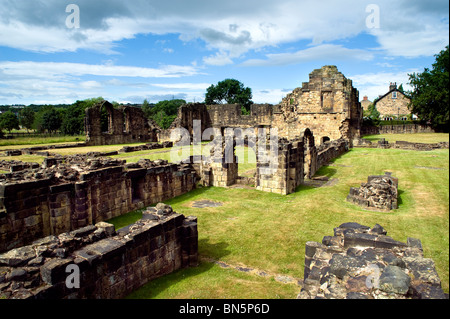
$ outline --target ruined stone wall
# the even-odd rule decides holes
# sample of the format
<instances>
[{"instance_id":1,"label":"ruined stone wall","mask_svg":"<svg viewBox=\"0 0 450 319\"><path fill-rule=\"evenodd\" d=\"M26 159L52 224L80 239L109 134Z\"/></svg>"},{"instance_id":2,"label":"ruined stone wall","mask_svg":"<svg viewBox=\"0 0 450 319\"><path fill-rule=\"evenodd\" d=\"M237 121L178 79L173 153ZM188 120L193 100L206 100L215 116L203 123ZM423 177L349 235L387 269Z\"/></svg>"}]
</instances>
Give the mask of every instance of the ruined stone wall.
<instances>
[{"instance_id":1,"label":"ruined stone wall","mask_svg":"<svg viewBox=\"0 0 450 319\"><path fill-rule=\"evenodd\" d=\"M169 140L171 129L178 127L186 128L192 136L193 120L201 120L201 132L210 127L219 128L234 127L249 128L268 127L278 129L278 134L280 138L294 139L302 134L304 129L309 128L313 133L318 144L325 140L336 140L342 138L347 139L351 142L355 138L360 136L360 130L362 119L362 110L357 91L352 85L352 81L348 79L333 66L325 66L320 69L314 70L310 75L310 81L303 84L302 88L297 88L278 105L260 104L251 105L250 115L242 115L240 105L216 105L190 104L180 107L177 118L169 130L160 133L160 139Z\"/></svg>"},{"instance_id":2,"label":"ruined stone wall","mask_svg":"<svg viewBox=\"0 0 450 319\"><path fill-rule=\"evenodd\" d=\"M134 143L156 142L159 129L155 124L147 119L140 108L125 106L119 106L115 108L112 104L106 101L103 101L86 110L85 124L86 134L86 144L91 146L94 145L108 145ZM106 111L108 119L107 130L102 129L102 109Z\"/></svg>"},{"instance_id":3,"label":"ruined stone wall","mask_svg":"<svg viewBox=\"0 0 450 319\"><path fill-rule=\"evenodd\" d=\"M317 169L325 165L334 159L338 157L348 151L349 147L348 141L343 139L339 139L334 141L328 142L318 147L317 153Z\"/></svg>"},{"instance_id":4,"label":"ruined stone wall","mask_svg":"<svg viewBox=\"0 0 450 319\"><path fill-rule=\"evenodd\" d=\"M196 217L187 217L173 212L170 206L159 203L155 208L145 211L142 220L116 231L113 225L102 222L55 236L49 236L36 241L29 245L0 254L0 299L112 299L123 298L149 281L185 267L198 265L198 242L197 221ZM79 276L76 281L75 270Z\"/></svg>"},{"instance_id":5,"label":"ruined stone wall","mask_svg":"<svg viewBox=\"0 0 450 319\"><path fill-rule=\"evenodd\" d=\"M163 201L188 192L195 187L196 174L189 165L182 165L170 164L165 161L154 161L142 160L138 163L126 164L122 161L108 159L96 158L77 166L74 160L69 168L61 164L51 167L20 171L15 173L3 174L0 183L0 251L6 250L25 245L38 238L50 235L55 235L115 217L143 207Z\"/></svg>"},{"instance_id":6,"label":"ruined stone wall","mask_svg":"<svg viewBox=\"0 0 450 319\"><path fill-rule=\"evenodd\" d=\"M256 189L258 190L285 195L295 192L295 189L304 181L304 148L303 139L299 139L291 141L284 139L278 141L277 154L273 154L273 149L267 143L265 152L257 152L257 166L255 179Z\"/></svg>"},{"instance_id":7,"label":"ruined stone wall","mask_svg":"<svg viewBox=\"0 0 450 319\"><path fill-rule=\"evenodd\" d=\"M352 222L353 223L345 223L334 229L334 236L324 236L322 242L306 242L305 251L304 284L297 298L302 299L446 299L441 286L441 282L432 259L424 258L422 245L420 239L408 238L406 243L397 241L387 235L387 231L381 226L377 224L372 228Z\"/></svg>"},{"instance_id":8,"label":"ruined stone wall","mask_svg":"<svg viewBox=\"0 0 450 319\"><path fill-rule=\"evenodd\" d=\"M296 123L298 128L310 128L316 138L320 140L324 137L334 140L342 138L352 141L354 137L359 136L362 119L362 109L359 100L359 93L352 85L352 81L348 79L333 66L325 66L320 69L315 70L309 75L310 80L286 96L281 103L279 117L277 121L278 126L281 130L286 129L290 131L283 134L290 136L299 134L295 130L295 124L287 127L283 127L282 123Z\"/></svg>"},{"instance_id":9,"label":"ruined stone wall","mask_svg":"<svg viewBox=\"0 0 450 319\"><path fill-rule=\"evenodd\" d=\"M388 134L402 134L425 133L434 133L437 131L428 125L418 124L404 124L402 125L391 125L369 126L363 126L361 129L361 136L367 135Z\"/></svg>"},{"instance_id":10,"label":"ruined stone wall","mask_svg":"<svg viewBox=\"0 0 450 319\"><path fill-rule=\"evenodd\" d=\"M389 173L385 173L385 175L373 175L368 177L367 183L362 183L360 188L356 188L352 187L347 197L347 201L354 203L367 209L375 209L379 211L388 211L398 208L398 179L394 177Z\"/></svg>"}]
</instances>

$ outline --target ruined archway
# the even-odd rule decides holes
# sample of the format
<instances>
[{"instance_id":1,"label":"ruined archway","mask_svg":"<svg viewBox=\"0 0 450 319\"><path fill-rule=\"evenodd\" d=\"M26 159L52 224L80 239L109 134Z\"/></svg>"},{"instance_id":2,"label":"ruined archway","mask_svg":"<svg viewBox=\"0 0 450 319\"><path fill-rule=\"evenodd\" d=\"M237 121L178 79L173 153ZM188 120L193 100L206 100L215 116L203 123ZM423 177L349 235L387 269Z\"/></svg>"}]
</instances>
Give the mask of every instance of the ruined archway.
<instances>
[{"instance_id":1,"label":"ruined archway","mask_svg":"<svg viewBox=\"0 0 450 319\"><path fill-rule=\"evenodd\" d=\"M100 106L100 122L101 132L103 133L112 134L114 125L113 126L114 121L113 110L113 106L108 102L104 101Z\"/></svg>"}]
</instances>

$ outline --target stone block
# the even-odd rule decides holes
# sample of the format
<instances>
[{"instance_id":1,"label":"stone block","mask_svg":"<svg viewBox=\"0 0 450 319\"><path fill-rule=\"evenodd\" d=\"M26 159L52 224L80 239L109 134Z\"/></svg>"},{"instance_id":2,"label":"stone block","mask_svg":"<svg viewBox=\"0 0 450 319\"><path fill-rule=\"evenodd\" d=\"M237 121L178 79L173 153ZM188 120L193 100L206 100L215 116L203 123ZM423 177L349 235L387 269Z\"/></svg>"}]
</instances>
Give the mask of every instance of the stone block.
<instances>
[{"instance_id":1,"label":"stone block","mask_svg":"<svg viewBox=\"0 0 450 319\"><path fill-rule=\"evenodd\" d=\"M73 263L73 259L52 259L43 264L40 268L40 272L42 280L46 283L52 285L56 284L60 282L64 282L68 274L66 272L66 268L69 264Z\"/></svg>"}]
</instances>

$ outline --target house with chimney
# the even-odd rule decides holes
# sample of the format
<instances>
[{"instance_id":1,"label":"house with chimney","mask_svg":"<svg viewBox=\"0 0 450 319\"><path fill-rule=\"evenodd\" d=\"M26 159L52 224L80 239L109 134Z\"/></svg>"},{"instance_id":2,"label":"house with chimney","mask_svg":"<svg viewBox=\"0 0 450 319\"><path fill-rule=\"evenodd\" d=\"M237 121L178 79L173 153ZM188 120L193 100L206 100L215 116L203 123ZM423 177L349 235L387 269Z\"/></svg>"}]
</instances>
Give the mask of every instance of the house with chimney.
<instances>
[{"instance_id":1,"label":"house with chimney","mask_svg":"<svg viewBox=\"0 0 450 319\"><path fill-rule=\"evenodd\" d=\"M362 101L359 103L361 103L361 107L362 107L364 111L368 110L368 108L373 102L368 99L368 96L364 96Z\"/></svg>"},{"instance_id":2,"label":"house with chimney","mask_svg":"<svg viewBox=\"0 0 450 319\"><path fill-rule=\"evenodd\" d=\"M407 106L410 104L411 99L401 90L397 86L396 82L392 83L392 81L389 86L389 91L383 95L379 96L379 98L373 103L380 114L380 119L387 121L395 119L402 120L407 120L411 113Z\"/></svg>"}]
</instances>

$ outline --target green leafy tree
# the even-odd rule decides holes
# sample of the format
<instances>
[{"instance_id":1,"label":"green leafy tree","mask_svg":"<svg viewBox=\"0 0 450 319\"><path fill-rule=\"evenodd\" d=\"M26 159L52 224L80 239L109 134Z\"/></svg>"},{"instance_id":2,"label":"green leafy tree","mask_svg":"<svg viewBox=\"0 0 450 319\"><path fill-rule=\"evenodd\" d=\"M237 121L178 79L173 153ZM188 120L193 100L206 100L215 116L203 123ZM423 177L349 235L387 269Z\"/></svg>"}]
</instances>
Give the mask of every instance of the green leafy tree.
<instances>
[{"instance_id":1,"label":"green leafy tree","mask_svg":"<svg viewBox=\"0 0 450 319\"><path fill-rule=\"evenodd\" d=\"M19 122L21 126L26 128L28 130L27 131L33 128L33 125L35 117L35 112L29 107L27 107L19 111Z\"/></svg>"},{"instance_id":2,"label":"green leafy tree","mask_svg":"<svg viewBox=\"0 0 450 319\"><path fill-rule=\"evenodd\" d=\"M143 102L142 109L144 113L147 118L150 118L152 114L151 113L151 108L152 108L148 100L146 98Z\"/></svg>"},{"instance_id":3,"label":"green leafy tree","mask_svg":"<svg viewBox=\"0 0 450 319\"><path fill-rule=\"evenodd\" d=\"M14 129L20 129L19 124L19 120L17 116L11 111L7 111L7 112L1 114L0 117L0 128L1 130L5 129L9 131L10 132Z\"/></svg>"},{"instance_id":4,"label":"green leafy tree","mask_svg":"<svg viewBox=\"0 0 450 319\"><path fill-rule=\"evenodd\" d=\"M168 129L177 116L178 110L181 105L186 104L186 101L181 99L175 99L171 100L166 100L158 102L155 106L152 107L148 106L148 110L144 110L144 113L148 113L148 117L154 121L163 129Z\"/></svg>"},{"instance_id":5,"label":"green leafy tree","mask_svg":"<svg viewBox=\"0 0 450 319\"><path fill-rule=\"evenodd\" d=\"M63 116L60 111L53 107L52 107L45 111L42 115L42 129L47 131L51 133L59 130L61 126Z\"/></svg>"},{"instance_id":6,"label":"green leafy tree","mask_svg":"<svg viewBox=\"0 0 450 319\"><path fill-rule=\"evenodd\" d=\"M376 108L376 107L373 103L368 106L367 110L364 111L364 121L365 125L376 125L380 124L380 113Z\"/></svg>"},{"instance_id":7,"label":"green leafy tree","mask_svg":"<svg viewBox=\"0 0 450 319\"><path fill-rule=\"evenodd\" d=\"M439 54L435 55L436 61L432 65L432 69L425 68L424 72L409 74L409 83L414 89L407 94L412 98L409 107L412 113L417 115L422 120L430 123L433 125L444 124L448 126L449 122L449 46L447 45L445 50L442 50Z\"/></svg>"},{"instance_id":8,"label":"green leafy tree","mask_svg":"<svg viewBox=\"0 0 450 319\"><path fill-rule=\"evenodd\" d=\"M82 100L78 100L73 104L67 107L63 115L61 127L61 132L68 135L72 135L83 134L85 127L84 129L85 110L90 107L104 100L101 96L100 97ZM106 122L107 120L107 113L106 115Z\"/></svg>"},{"instance_id":9,"label":"green leafy tree","mask_svg":"<svg viewBox=\"0 0 450 319\"><path fill-rule=\"evenodd\" d=\"M220 82L216 85L211 85L207 90L205 97L205 104L222 104L226 103L231 104L240 104L247 113L252 105L252 92L250 88L246 87L242 83L237 80L233 79L226 79Z\"/></svg>"},{"instance_id":10,"label":"green leafy tree","mask_svg":"<svg viewBox=\"0 0 450 319\"><path fill-rule=\"evenodd\" d=\"M65 111L62 119L61 132L67 135L76 135L81 134L84 130L85 107L85 103L82 101L76 101L73 105L69 106Z\"/></svg>"}]
</instances>

